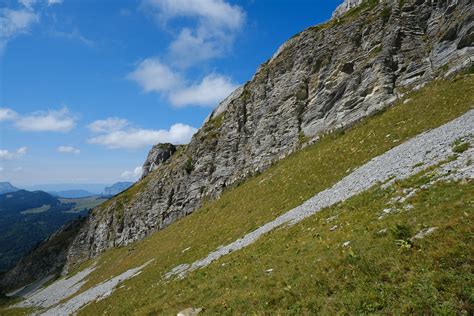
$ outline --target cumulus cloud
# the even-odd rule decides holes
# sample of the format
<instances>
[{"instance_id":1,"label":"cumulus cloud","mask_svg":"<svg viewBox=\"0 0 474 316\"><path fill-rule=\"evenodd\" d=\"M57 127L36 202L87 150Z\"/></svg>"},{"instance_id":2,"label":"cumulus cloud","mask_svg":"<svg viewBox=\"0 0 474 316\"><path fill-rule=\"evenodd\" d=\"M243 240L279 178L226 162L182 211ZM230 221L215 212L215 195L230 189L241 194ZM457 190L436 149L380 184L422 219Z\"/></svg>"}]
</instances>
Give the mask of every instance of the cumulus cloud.
<instances>
[{"instance_id":1,"label":"cumulus cloud","mask_svg":"<svg viewBox=\"0 0 474 316\"><path fill-rule=\"evenodd\" d=\"M25 155L27 152L27 147L24 146L19 148L15 151L10 151L6 149L0 149L0 160L13 160L18 159Z\"/></svg>"},{"instance_id":2,"label":"cumulus cloud","mask_svg":"<svg viewBox=\"0 0 474 316\"><path fill-rule=\"evenodd\" d=\"M124 128L129 125L129 122L125 119L123 119L115 117L111 117L104 120L97 120L87 126L93 132L98 133L107 132L111 132L123 129Z\"/></svg>"},{"instance_id":3,"label":"cumulus cloud","mask_svg":"<svg viewBox=\"0 0 474 316\"><path fill-rule=\"evenodd\" d=\"M15 124L17 128L24 131L37 132L42 132L46 131L55 132L68 132L76 126L76 118L71 114L67 108L64 108L60 110L41 111L30 114L32 115L21 116L16 119Z\"/></svg>"},{"instance_id":4,"label":"cumulus cloud","mask_svg":"<svg viewBox=\"0 0 474 316\"><path fill-rule=\"evenodd\" d=\"M17 117L17 113L14 111L8 108L0 108L0 122L2 121L6 121L15 119Z\"/></svg>"},{"instance_id":5,"label":"cumulus cloud","mask_svg":"<svg viewBox=\"0 0 474 316\"><path fill-rule=\"evenodd\" d=\"M120 177L127 180L138 180L142 173L142 168L141 166L137 166L132 170L128 170L121 173Z\"/></svg>"},{"instance_id":6,"label":"cumulus cloud","mask_svg":"<svg viewBox=\"0 0 474 316\"><path fill-rule=\"evenodd\" d=\"M20 34L26 33L33 24L39 21L38 15L29 9L29 6L24 9L14 10L6 8L0 9L0 54L4 50L9 40L10 40ZM27 5L33 4L25 1Z\"/></svg>"},{"instance_id":7,"label":"cumulus cloud","mask_svg":"<svg viewBox=\"0 0 474 316\"><path fill-rule=\"evenodd\" d=\"M77 148L72 146L59 146L57 149L58 152L63 153L79 154L80 153L80 149Z\"/></svg>"},{"instance_id":8,"label":"cumulus cloud","mask_svg":"<svg viewBox=\"0 0 474 316\"><path fill-rule=\"evenodd\" d=\"M239 31L245 22L245 13L242 8L236 5L232 5L222 0L144 0L144 6L151 11L160 22L165 26L169 20L176 18L186 18L195 19L196 23L193 28L185 27L180 30L179 34L171 44L169 48L169 53L171 61L176 65L180 67L188 67L197 64L202 61L221 56L231 48L237 31Z\"/></svg>"},{"instance_id":9,"label":"cumulus cloud","mask_svg":"<svg viewBox=\"0 0 474 316\"><path fill-rule=\"evenodd\" d=\"M165 65L157 58L148 58L141 62L133 72L128 75L129 78L137 82L142 87L145 92L149 92L153 91L158 92L167 92L181 85L182 81L181 77L175 72Z\"/></svg>"},{"instance_id":10,"label":"cumulus cloud","mask_svg":"<svg viewBox=\"0 0 474 316\"><path fill-rule=\"evenodd\" d=\"M100 134L89 139L88 142L94 144L102 145L108 148L115 149L136 149L153 145L157 143L163 143L184 144L189 142L192 136L198 129L185 124L178 123L171 126L168 130L164 129L156 130L130 127L130 123L126 120L117 118L108 118L108 119L96 121L89 125L90 130ZM112 124L111 122L120 122L116 125Z\"/></svg>"},{"instance_id":11,"label":"cumulus cloud","mask_svg":"<svg viewBox=\"0 0 474 316\"><path fill-rule=\"evenodd\" d=\"M179 17L195 17L200 19L200 23L212 25L216 27L225 27L231 29L239 28L243 23L245 19L245 13L239 6L230 4L223 0L147 0L143 2L149 7L156 9L157 16L164 22L172 18Z\"/></svg>"},{"instance_id":12,"label":"cumulus cloud","mask_svg":"<svg viewBox=\"0 0 474 316\"><path fill-rule=\"evenodd\" d=\"M189 105L212 106L216 105L237 88L237 85L232 82L229 78L218 75L207 75L200 83L192 85L183 89L177 90L170 94L170 99L173 104L180 107Z\"/></svg>"},{"instance_id":13,"label":"cumulus cloud","mask_svg":"<svg viewBox=\"0 0 474 316\"><path fill-rule=\"evenodd\" d=\"M200 106L215 106L237 87L230 78L216 74L211 74L196 82L186 79L185 70L191 66L199 65L203 62L223 55L229 51L232 46L235 36L245 23L246 15L241 7L231 4L224 0L143 0L143 7L154 16L164 27L171 19L184 18L190 19L191 23L188 23L178 31L168 48L167 57L163 58L152 57L146 59L139 63L134 71L129 74L128 78L139 84L145 92L156 92L168 97L172 104L179 107L195 105Z\"/></svg>"},{"instance_id":14,"label":"cumulus cloud","mask_svg":"<svg viewBox=\"0 0 474 316\"><path fill-rule=\"evenodd\" d=\"M158 92L168 97L172 105L179 107L190 106L194 105L201 106L215 106L237 88L237 85L228 77L217 74L213 74L205 76L199 83L186 84L179 72L173 70L169 67L160 62L156 57L142 62L133 73L129 74L129 78L137 82L145 92Z\"/></svg>"}]
</instances>

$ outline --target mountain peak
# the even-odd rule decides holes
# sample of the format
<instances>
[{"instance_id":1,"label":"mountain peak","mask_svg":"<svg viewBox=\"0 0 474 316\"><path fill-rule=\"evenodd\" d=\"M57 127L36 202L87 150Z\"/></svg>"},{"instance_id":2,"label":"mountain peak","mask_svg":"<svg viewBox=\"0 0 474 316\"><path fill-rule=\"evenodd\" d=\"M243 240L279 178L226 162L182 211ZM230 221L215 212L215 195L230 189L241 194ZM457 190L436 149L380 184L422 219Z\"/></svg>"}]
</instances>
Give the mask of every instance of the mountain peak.
<instances>
[{"instance_id":1,"label":"mountain peak","mask_svg":"<svg viewBox=\"0 0 474 316\"><path fill-rule=\"evenodd\" d=\"M14 186L9 182L0 182L0 194L8 193L18 191L19 189Z\"/></svg>"}]
</instances>

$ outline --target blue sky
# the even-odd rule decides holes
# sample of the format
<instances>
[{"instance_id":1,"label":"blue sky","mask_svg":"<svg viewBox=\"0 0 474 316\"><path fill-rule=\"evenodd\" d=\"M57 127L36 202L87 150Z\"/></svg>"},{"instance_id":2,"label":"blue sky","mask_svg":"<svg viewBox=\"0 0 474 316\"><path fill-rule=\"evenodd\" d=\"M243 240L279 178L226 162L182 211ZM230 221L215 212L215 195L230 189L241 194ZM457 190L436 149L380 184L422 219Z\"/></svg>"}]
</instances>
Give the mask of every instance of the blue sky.
<instances>
[{"instance_id":1,"label":"blue sky","mask_svg":"<svg viewBox=\"0 0 474 316\"><path fill-rule=\"evenodd\" d=\"M186 143L215 105L235 88L250 79L259 65L268 59L284 41L307 27L327 20L341 0L103 0L0 0L0 181L10 181L18 186L49 183L109 183L135 179L151 145L158 142Z\"/></svg>"}]
</instances>

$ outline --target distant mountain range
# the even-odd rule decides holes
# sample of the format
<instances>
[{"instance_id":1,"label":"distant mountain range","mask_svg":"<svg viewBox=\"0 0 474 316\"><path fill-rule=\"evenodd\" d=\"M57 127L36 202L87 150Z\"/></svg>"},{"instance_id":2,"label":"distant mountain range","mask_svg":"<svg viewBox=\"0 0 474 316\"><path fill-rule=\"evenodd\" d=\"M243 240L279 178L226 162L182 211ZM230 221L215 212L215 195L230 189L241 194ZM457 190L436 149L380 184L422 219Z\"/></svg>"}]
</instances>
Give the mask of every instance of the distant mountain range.
<instances>
[{"instance_id":1,"label":"distant mountain range","mask_svg":"<svg viewBox=\"0 0 474 316\"><path fill-rule=\"evenodd\" d=\"M40 184L20 186L24 189L30 191L35 191L39 190L47 192L59 192L77 190L83 190L98 195L102 194L105 188L111 184L109 183L100 184L78 183L71 183L49 184Z\"/></svg>"},{"instance_id":2,"label":"distant mountain range","mask_svg":"<svg viewBox=\"0 0 474 316\"><path fill-rule=\"evenodd\" d=\"M79 190L81 189L77 190L73 190L57 191L47 192L49 193L54 196L55 196L63 198L81 198L93 196L97 195L98 194L94 193L84 190Z\"/></svg>"},{"instance_id":3,"label":"distant mountain range","mask_svg":"<svg viewBox=\"0 0 474 316\"><path fill-rule=\"evenodd\" d=\"M132 183L134 182L118 182L110 186L105 188L103 194L103 195L108 196L112 196L117 194L127 189L134 184Z\"/></svg>"},{"instance_id":4,"label":"distant mountain range","mask_svg":"<svg viewBox=\"0 0 474 316\"><path fill-rule=\"evenodd\" d=\"M53 190L46 192L42 190L31 191L17 188L8 182L0 182L0 273L14 266L17 261L40 242L48 237L66 223L80 216L88 216L88 210L102 203L109 197L116 195L131 186L133 182L118 182L110 186L96 185L91 187L95 192L83 189ZM36 187L49 188L60 188L62 185L45 185ZM102 188L99 192L95 190Z\"/></svg>"},{"instance_id":5,"label":"distant mountain range","mask_svg":"<svg viewBox=\"0 0 474 316\"><path fill-rule=\"evenodd\" d=\"M18 191L19 189L13 186L11 183L7 182L0 182L0 194L12 192Z\"/></svg>"},{"instance_id":6,"label":"distant mountain range","mask_svg":"<svg viewBox=\"0 0 474 316\"><path fill-rule=\"evenodd\" d=\"M8 183L1 183L0 187L10 192L0 194L0 272L7 270L13 266L23 255L27 253L41 241L45 239L67 222L77 218L79 216L86 216L89 210L107 199L99 196L85 197L72 199L62 198L55 196L43 191L36 191L32 192L18 189ZM69 192L79 194L80 192Z\"/></svg>"}]
</instances>

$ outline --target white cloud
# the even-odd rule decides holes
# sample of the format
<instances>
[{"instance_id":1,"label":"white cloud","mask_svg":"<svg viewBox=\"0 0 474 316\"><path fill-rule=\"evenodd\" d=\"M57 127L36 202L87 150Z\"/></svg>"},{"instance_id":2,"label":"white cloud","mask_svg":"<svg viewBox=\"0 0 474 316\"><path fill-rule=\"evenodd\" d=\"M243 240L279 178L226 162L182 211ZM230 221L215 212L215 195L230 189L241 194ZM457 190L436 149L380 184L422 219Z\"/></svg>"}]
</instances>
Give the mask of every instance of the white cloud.
<instances>
[{"instance_id":1,"label":"white cloud","mask_svg":"<svg viewBox=\"0 0 474 316\"><path fill-rule=\"evenodd\" d=\"M16 118L17 117L17 113L14 111L8 108L0 108L0 122L3 121L12 120Z\"/></svg>"},{"instance_id":2,"label":"white cloud","mask_svg":"<svg viewBox=\"0 0 474 316\"><path fill-rule=\"evenodd\" d=\"M0 54L4 49L9 40L20 34L24 33L28 31L31 25L39 21L39 16L28 8L26 9L14 10L6 8L0 10Z\"/></svg>"},{"instance_id":3,"label":"white cloud","mask_svg":"<svg viewBox=\"0 0 474 316\"><path fill-rule=\"evenodd\" d=\"M0 172L3 172L4 168L2 167L0 167Z\"/></svg>"},{"instance_id":4,"label":"white cloud","mask_svg":"<svg viewBox=\"0 0 474 316\"><path fill-rule=\"evenodd\" d=\"M200 83L192 85L183 89L174 92L170 94L170 99L173 104L180 107L190 105L211 106L215 106L237 88L238 85L234 84L229 78L215 74L206 76Z\"/></svg>"},{"instance_id":5,"label":"white cloud","mask_svg":"<svg viewBox=\"0 0 474 316\"><path fill-rule=\"evenodd\" d=\"M115 149L136 149L153 145L157 143L166 143L181 144L188 143L197 130L197 129L191 126L179 123L178 123L171 126L169 130L163 129L159 130L128 128L128 129L112 131L89 139L89 143L102 145L108 148Z\"/></svg>"},{"instance_id":6,"label":"white cloud","mask_svg":"<svg viewBox=\"0 0 474 316\"><path fill-rule=\"evenodd\" d=\"M27 147L20 147L15 151L11 151L4 149L0 149L0 160L13 160L21 158L21 157L27 153Z\"/></svg>"},{"instance_id":7,"label":"white cloud","mask_svg":"<svg viewBox=\"0 0 474 316\"><path fill-rule=\"evenodd\" d=\"M15 168L14 167L13 172L19 172L23 171L23 167L20 166Z\"/></svg>"},{"instance_id":8,"label":"white cloud","mask_svg":"<svg viewBox=\"0 0 474 316\"><path fill-rule=\"evenodd\" d=\"M15 123L16 127L23 131L40 132L46 131L55 132L67 132L74 128L76 124L76 118L73 116L71 114L67 108L63 108L63 109L55 111L56 110L42 111L33 113L27 116L22 116L17 119Z\"/></svg>"},{"instance_id":9,"label":"white cloud","mask_svg":"<svg viewBox=\"0 0 474 316\"><path fill-rule=\"evenodd\" d=\"M120 177L127 180L138 180L138 179L142 174L142 168L141 166L137 166L132 170L130 171L128 170L121 173Z\"/></svg>"},{"instance_id":10,"label":"white cloud","mask_svg":"<svg viewBox=\"0 0 474 316\"><path fill-rule=\"evenodd\" d=\"M158 17L165 22L171 18L180 17L195 17L200 19L200 23L204 23L212 25L215 27L223 27L231 29L239 28L244 23L245 17L245 13L239 6L230 4L223 0L146 0L144 5L157 9Z\"/></svg>"},{"instance_id":11,"label":"white cloud","mask_svg":"<svg viewBox=\"0 0 474 316\"><path fill-rule=\"evenodd\" d=\"M78 154L80 153L80 149L77 148L72 146L59 146L57 149L58 152L63 153L67 153Z\"/></svg>"},{"instance_id":12,"label":"white cloud","mask_svg":"<svg viewBox=\"0 0 474 316\"><path fill-rule=\"evenodd\" d=\"M151 58L140 63L136 70L127 76L138 83L145 92L156 92L161 93L168 97L173 106L181 107L194 105L203 106L215 106L232 92L238 85L232 82L230 78L221 75L215 74L208 75L199 82L190 85L186 85L181 75L162 63L156 58Z\"/></svg>"},{"instance_id":13,"label":"white cloud","mask_svg":"<svg viewBox=\"0 0 474 316\"><path fill-rule=\"evenodd\" d=\"M158 92L167 92L181 85L182 84L182 80L180 76L165 65L157 58L148 58L139 64L135 71L129 74L127 77L135 81L143 88L145 92L149 92L153 91Z\"/></svg>"},{"instance_id":14,"label":"white cloud","mask_svg":"<svg viewBox=\"0 0 474 316\"><path fill-rule=\"evenodd\" d=\"M32 9L32 6L38 1L36 0L19 0L17 1L25 7L29 9Z\"/></svg>"},{"instance_id":15,"label":"white cloud","mask_svg":"<svg viewBox=\"0 0 474 316\"><path fill-rule=\"evenodd\" d=\"M221 34L217 37L218 33L213 32L211 34L207 29L201 28L195 31L188 28L183 28L176 39L170 44L169 51L173 64L181 68L185 68L213 58L219 57L229 50L233 40L233 35L229 34Z\"/></svg>"},{"instance_id":16,"label":"white cloud","mask_svg":"<svg viewBox=\"0 0 474 316\"><path fill-rule=\"evenodd\" d=\"M22 155L26 154L27 152L27 148L26 146L22 146L24 147L19 147L21 148L17 149L17 154Z\"/></svg>"},{"instance_id":17,"label":"white cloud","mask_svg":"<svg viewBox=\"0 0 474 316\"><path fill-rule=\"evenodd\" d=\"M59 4L63 3L63 0L48 0L47 2L49 6L57 4Z\"/></svg>"},{"instance_id":18,"label":"white cloud","mask_svg":"<svg viewBox=\"0 0 474 316\"><path fill-rule=\"evenodd\" d=\"M169 56L172 64L184 68L198 64L203 61L222 56L226 52L230 50L236 34L241 28L245 21L245 13L242 8L236 5L232 5L223 0L144 0L144 7L153 13L162 24L166 24L170 20L176 18L189 18L198 20L193 28L187 27L182 28L178 34L177 38L172 42L169 48Z\"/></svg>"},{"instance_id":19,"label":"white cloud","mask_svg":"<svg viewBox=\"0 0 474 316\"><path fill-rule=\"evenodd\" d=\"M123 129L124 128L129 125L129 122L125 119L123 119L115 117L111 117L104 120L97 120L87 126L92 131L98 133L107 132L111 132Z\"/></svg>"}]
</instances>

